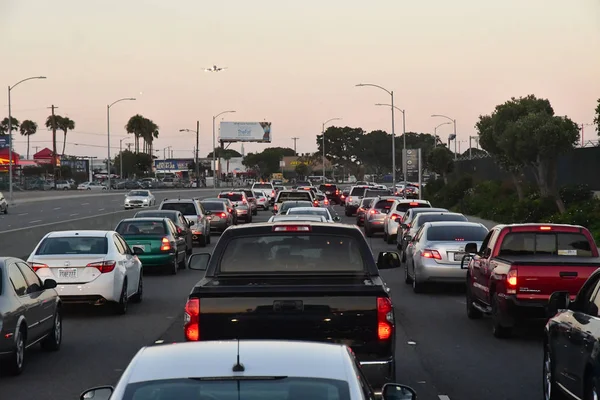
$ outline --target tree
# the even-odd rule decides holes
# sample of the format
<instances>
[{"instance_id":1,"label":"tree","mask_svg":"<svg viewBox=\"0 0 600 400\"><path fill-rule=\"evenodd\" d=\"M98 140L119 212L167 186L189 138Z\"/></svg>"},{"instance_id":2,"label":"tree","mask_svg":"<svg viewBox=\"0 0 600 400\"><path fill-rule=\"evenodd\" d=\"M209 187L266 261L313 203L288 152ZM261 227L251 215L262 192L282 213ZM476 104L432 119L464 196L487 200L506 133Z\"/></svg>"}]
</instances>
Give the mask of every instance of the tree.
<instances>
[{"instance_id":1,"label":"tree","mask_svg":"<svg viewBox=\"0 0 600 400\"><path fill-rule=\"evenodd\" d=\"M274 147L265 149L260 153L250 153L245 156L242 162L247 168L257 171L261 177L266 178L272 174L281 170L279 163L284 156L294 156L295 154L294 150L289 148Z\"/></svg>"},{"instance_id":2,"label":"tree","mask_svg":"<svg viewBox=\"0 0 600 400\"><path fill-rule=\"evenodd\" d=\"M10 118L6 117L0 122L0 135L6 135L10 132L8 130L9 128L9 119ZM11 123L12 121L11 127L13 132L14 131L15 132L19 130L20 123L19 122L16 118L12 117L11 118Z\"/></svg>"},{"instance_id":3,"label":"tree","mask_svg":"<svg viewBox=\"0 0 600 400\"><path fill-rule=\"evenodd\" d=\"M364 172L370 172L379 175L390 171L392 167L392 155L391 151L392 137L384 131L376 130L364 135L359 138L358 149L359 147L358 157L362 164L364 164L367 170Z\"/></svg>"},{"instance_id":4,"label":"tree","mask_svg":"<svg viewBox=\"0 0 600 400\"><path fill-rule=\"evenodd\" d=\"M325 132L325 146L326 158L333 164L337 164L346 167L347 169L356 173L360 160L360 148L361 150L360 139L365 133L361 128L341 127L329 126ZM319 153L323 154L323 135L317 135L316 141Z\"/></svg>"},{"instance_id":5,"label":"tree","mask_svg":"<svg viewBox=\"0 0 600 400\"><path fill-rule=\"evenodd\" d=\"M35 134L37 132L38 124L30 120L25 120L21 123L20 127L20 131L21 135L26 137L27 139L27 159L29 159L30 143L30 136Z\"/></svg>"},{"instance_id":6,"label":"tree","mask_svg":"<svg viewBox=\"0 0 600 400\"><path fill-rule=\"evenodd\" d=\"M430 169L434 172L441 175L447 185L447 174L453 171L454 164L454 160L453 154L450 150L443 146L438 146L431 150L428 154L426 158Z\"/></svg>"},{"instance_id":7,"label":"tree","mask_svg":"<svg viewBox=\"0 0 600 400\"><path fill-rule=\"evenodd\" d=\"M52 115L48 116L45 122L45 127L49 130L54 130L52 129L60 130L60 126L59 123L61 116L59 115L54 115L54 118Z\"/></svg>"},{"instance_id":8,"label":"tree","mask_svg":"<svg viewBox=\"0 0 600 400\"><path fill-rule=\"evenodd\" d=\"M129 150L124 150L116 156L112 163L115 172L121 170L121 155L122 153L123 169L123 175L127 176L136 175L140 176L152 170L152 165L153 161L151 155L144 153L135 153Z\"/></svg>"},{"instance_id":9,"label":"tree","mask_svg":"<svg viewBox=\"0 0 600 400\"><path fill-rule=\"evenodd\" d=\"M69 118L67 117L56 116L57 120L58 129L63 131L63 143L62 156L64 156L66 145L66 140L67 134L69 130L74 130L75 128L75 122Z\"/></svg>"},{"instance_id":10,"label":"tree","mask_svg":"<svg viewBox=\"0 0 600 400\"><path fill-rule=\"evenodd\" d=\"M597 134L600 136L600 99L598 99L597 103L598 103L596 108L595 111L595 115L594 122L596 125Z\"/></svg>"},{"instance_id":11,"label":"tree","mask_svg":"<svg viewBox=\"0 0 600 400\"><path fill-rule=\"evenodd\" d=\"M306 163L300 163L296 165L295 170L295 171L297 178L303 178L309 175L310 172L309 167Z\"/></svg>"}]
</instances>

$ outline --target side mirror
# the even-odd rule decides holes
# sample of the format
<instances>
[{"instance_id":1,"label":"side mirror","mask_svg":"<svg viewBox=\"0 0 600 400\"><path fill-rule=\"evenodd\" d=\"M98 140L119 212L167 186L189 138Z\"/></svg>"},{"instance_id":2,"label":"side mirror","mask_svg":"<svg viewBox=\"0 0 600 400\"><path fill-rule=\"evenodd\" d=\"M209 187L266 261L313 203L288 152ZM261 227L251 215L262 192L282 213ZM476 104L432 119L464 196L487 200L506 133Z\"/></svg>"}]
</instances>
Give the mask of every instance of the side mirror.
<instances>
[{"instance_id":1,"label":"side mirror","mask_svg":"<svg viewBox=\"0 0 600 400\"><path fill-rule=\"evenodd\" d=\"M388 383L383 386L382 391L382 400L417 400L417 394L415 390L408 386L404 385L391 383Z\"/></svg>"},{"instance_id":2,"label":"side mirror","mask_svg":"<svg viewBox=\"0 0 600 400\"><path fill-rule=\"evenodd\" d=\"M57 287L57 282L53 279L48 278L50 279L45 279L43 283L43 289L53 289Z\"/></svg>"},{"instance_id":3,"label":"side mirror","mask_svg":"<svg viewBox=\"0 0 600 400\"><path fill-rule=\"evenodd\" d=\"M399 226L404 230L408 229L408 226L405 224L403 223Z\"/></svg>"},{"instance_id":4,"label":"side mirror","mask_svg":"<svg viewBox=\"0 0 600 400\"><path fill-rule=\"evenodd\" d=\"M188 226L192 227L191 226L195 224L193 223L195 222L188 220L187 219L188 225Z\"/></svg>"},{"instance_id":5,"label":"side mirror","mask_svg":"<svg viewBox=\"0 0 600 400\"><path fill-rule=\"evenodd\" d=\"M471 254L467 254L463 256L461 262L461 269L467 269L469 264L473 257Z\"/></svg>"},{"instance_id":6,"label":"side mirror","mask_svg":"<svg viewBox=\"0 0 600 400\"><path fill-rule=\"evenodd\" d=\"M211 215L212 213L213 212L209 210L205 210L205 215Z\"/></svg>"},{"instance_id":7,"label":"side mirror","mask_svg":"<svg viewBox=\"0 0 600 400\"><path fill-rule=\"evenodd\" d=\"M202 270L202 271L206 270L211 256L209 253L197 253L199 254L194 254L190 256L188 264L190 269L195 270Z\"/></svg>"},{"instance_id":8,"label":"side mirror","mask_svg":"<svg viewBox=\"0 0 600 400\"><path fill-rule=\"evenodd\" d=\"M568 309L570 304L570 295L568 291L556 291L550 296L547 307L546 306L547 316L550 318L556 315L559 310Z\"/></svg>"},{"instance_id":9,"label":"side mirror","mask_svg":"<svg viewBox=\"0 0 600 400\"><path fill-rule=\"evenodd\" d=\"M80 396L80 400L86 400L90 399L97 400L109 400L114 390L113 386L101 386L103 387L98 387L86 390Z\"/></svg>"},{"instance_id":10,"label":"side mirror","mask_svg":"<svg viewBox=\"0 0 600 400\"><path fill-rule=\"evenodd\" d=\"M134 255L140 255L144 254L144 250L140 247L133 247L132 250Z\"/></svg>"},{"instance_id":11,"label":"side mirror","mask_svg":"<svg viewBox=\"0 0 600 400\"><path fill-rule=\"evenodd\" d=\"M334 222L339 222L341 221L341 217L337 216L336 215L333 219Z\"/></svg>"},{"instance_id":12,"label":"side mirror","mask_svg":"<svg viewBox=\"0 0 600 400\"><path fill-rule=\"evenodd\" d=\"M467 243L465 246L465 251L466 253L475 254L478 252L477 244L475 243Z\"/></svg>"},{"instance_id":13,"label":"side mirror","mask_svg":"<svg viewBox=\"0 0 600 400\"><path fill-rule=\"evenodd\" d=\"M413 238L411 235L405 235L404 237L404 241L407 242L411 242Z\"/></svg>"},{"instance_id":14,"label":"side mirror","mask_svg":"<svg viewBox=\"0 0 600 400\"><path fill-rule=\"evenodd\" d=\"M380 252L377 263L378 269L391 269L400 267L400 258L397 252Z\"/></svg>"}]
</instances>

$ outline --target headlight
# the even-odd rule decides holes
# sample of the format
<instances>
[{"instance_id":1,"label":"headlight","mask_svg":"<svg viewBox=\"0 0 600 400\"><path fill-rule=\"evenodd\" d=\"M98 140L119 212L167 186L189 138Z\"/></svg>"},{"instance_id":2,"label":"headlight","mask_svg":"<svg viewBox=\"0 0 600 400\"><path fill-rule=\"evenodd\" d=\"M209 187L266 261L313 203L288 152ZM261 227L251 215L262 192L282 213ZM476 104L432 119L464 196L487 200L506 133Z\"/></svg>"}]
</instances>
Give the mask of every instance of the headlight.
<instances>
[{"instance_id":1,"label":"headlight","mask_svg":"<svg viewBox=\"0 0 600 400\"><path fill-rule=\"evenodd\" d=\"M143 202L148 202L148 199L144 199Z\"/></svg>"}]
</instances>

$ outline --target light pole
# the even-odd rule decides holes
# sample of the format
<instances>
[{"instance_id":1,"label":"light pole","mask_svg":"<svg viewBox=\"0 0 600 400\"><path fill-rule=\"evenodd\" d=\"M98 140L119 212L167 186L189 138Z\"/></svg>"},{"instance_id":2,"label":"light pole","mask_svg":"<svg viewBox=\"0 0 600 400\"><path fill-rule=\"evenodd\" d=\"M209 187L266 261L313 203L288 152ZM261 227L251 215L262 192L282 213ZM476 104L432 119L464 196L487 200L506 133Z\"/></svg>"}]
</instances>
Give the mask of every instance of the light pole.
<instances>
[{"instance_id":1,"label":"light pole","mask_svg":"<svg viewBox=\"0 0 600 400\"><path fill-rule=\"evenodd\" d=\"M438 146L437 145L438 136L437 135L437 129L442 126L447 124L451 124L451 122L445 122L438 125L434 128L434 147Z\"/></svg>"},{"instance_id":2,"label":"light pole","mask_svg":"<svg viewBox=\"0 0 600 400\"><path fill-rule=\"evenodd\" d=\"M325 154L325 125L330 122L336 120L341 120L341 118L333 118L326 121L322 124L322 141L323 153L322 157L323 173L323 183L325 183L325 163L326 159Z\"/></svg>"},{"instance_id":3,"label":"light pole","mask_svg":"<svg viewBox=\"0 0 600 400\"><path fill-rule=\"evenodd\" d=\"M137 100L134 98L122 98L115 101L107 106L107 150L108 154L107 163L108 187L107 190L111 190L111 164L110 133L110 108L114 105L122 101L132 101Z\"/></svg>"},{"instance_id":4,"label":"light pole","mask_svg":"<svg viewBox=\"0 0 600 400\"><path fill-rule=\"evenodd\" d=\"M403 166L403 179L406 185L407 179L407 168L406 145L406 140L405 117L405 110L401 109L400 108L390 104L385 104L377 103L376 106L388 106L392 107L392 110L397 110L401 112L403 117L403 159L404 157ZM395 188L395 179L393 179L394 183L393 187ZM394 154L395 152L395 147L394 149ZM394 167L395 165L395 160L394 162Z\"/></svg>"},{"instance_id":5,"label":"light pole","mask_svg":"<svg viewBox=\"0 0 600 400\"><path fill-rule=\"evenodd\" d=\"M15 88L19 84L29 80L38 79L47 79L43 76L37 76L35 77L30 77L22 80L11 86L8 86L8 117L9 151L9 201L12 205L13 199L13 174L12 137L12 126L11 103L11 90Z\"/></svg>"},{"instance_id":6,"label":"light pole","mask_svg":"<svg viewBox=\"0 0 600 400\"><path fill-rule=\"evenodd\" d=\"M197 125L195 133L196 133L196 140L195 161L196 183L198 189L200 187L199 168L199 160L198 156L199 148L199 121L197 121ZM194 131L189 129L181 129L178 131L183 132L190 132L194 133Z\"/></svg>"},{"instance_id":7,"label":"light pole","mask_svg":"<svg viewBox=\"0 0 600 400\"><path fill-rule=\"evenodd\" d=\"M213 145L213 188L216 188L216 182L217 178L216 173L216 147L215 126L215 122L216 118L223 114L230 113L234 113L237 111L231 110L227 110L229 111L224 111L214 116L213 117L212 125Z\"/></svg>"},{"instance_id":8,"label":"light pole","mask_svg":"<svg viewBox=\"0 0 600 400\"><path fill-rule=\"evenodd\" d=\"M381 86L373 84L361 84L363 83L355 85L358 87L370 86L378 88L388 93L391 97L391 101L392 121L392 179L393 187L395 187L396 181L396 164L395 157L396 159L395 150L395 137L394 118L395 114L394 109L394 96L393 92L386 89Z\"/></svg>"},{"instance_id":9,"label":"light pole","mask_svg":"<svg viewBox=\"0 0 600 400\"><path fill-rule=\"evenodd\" d=\"M129 138L127 137L120 139L119 144L120 154L119 152L120 158L120 178L123 179L123 157L122 144L123 140L125 140Z\"/></svg>"},{"instance_id":10,"label":"light pole","mask_svg":"<svg viewBox=\"0 0 600 400\"><path fill-rule=\"evenodd\" d=\"M457 148L456 129L456 120L444 115L434 114L430 116L433 117L440 117L448 119L449 121L453 123L453 131L455 143L455 152L454 150L455 156L455 160L457 160Z\"/></svg>"}]
</instances>

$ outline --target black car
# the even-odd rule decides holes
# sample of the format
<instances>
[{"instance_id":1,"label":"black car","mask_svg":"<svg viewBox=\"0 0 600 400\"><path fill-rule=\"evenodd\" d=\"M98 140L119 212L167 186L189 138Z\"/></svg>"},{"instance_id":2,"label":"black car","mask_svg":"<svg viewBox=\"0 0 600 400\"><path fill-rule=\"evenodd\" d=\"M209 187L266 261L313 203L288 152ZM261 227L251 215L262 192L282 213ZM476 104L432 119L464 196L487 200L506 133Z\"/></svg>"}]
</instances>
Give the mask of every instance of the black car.
<instances>
[{"instance_id":1,"label":"black car","mask_svg":"<svg viewBox=\"0 0 600 400\"><path fill-rule=\"evenodd\" d=\"M363 367L365 375L374 388L381 389L383 385L395 380L395 322L393 305L386 285L380 275L380 270L400 267L398 253L381 252L377 263L365 238L360 229L352 225L309 222L281 222L234 226L225 231L211 254L195 254L190 257L190 269L206 270L205 276L192 290L185 308L184 334L187 341L250 339L304 340L343 343L351 347Z\"/></svg>"},{"instance_id":2,"label":"black car","mask_svg":"<svg viewBox=\"0 0 600 400\"><path fill-rule=\"evenodd\" d=\"M341 201L341 193L342 193L337 186L337 185L327 183L329 184L322 184L318 186L318 190L324 193L330 201L331 202L337 204L342 204Z\"/></svg>"},{"instance_id":3,"label":"black car","mask_svg":"<svg viewBox=\"0 0 600 400\"><path fill-rule=\"evenodd\" d=\"M147 210L138 212L134 216L134 218L152 218L150 217L166 218L170 219L176 226L178 234L184 233L187 245L186 252L188 256L192 254L193 250L193 234L191 228L190 229L191 223L183 215L180 211L172 210Z\"/></svg>"},{"instance_id":4,"label":"black car","mask_svg":"<svg viewBox=\"0 0 600 400\"><path fill-rule=\"evenodd\" d=\"M27 263L20 259L8 257L0 257L0 368L5 372L16 375L23 371L26 349L40 342L43 350L58 351L62 342L62 303L55 288L58 284L52 279L46 279L42 281Z\"/></svg>"}]
</instances>

